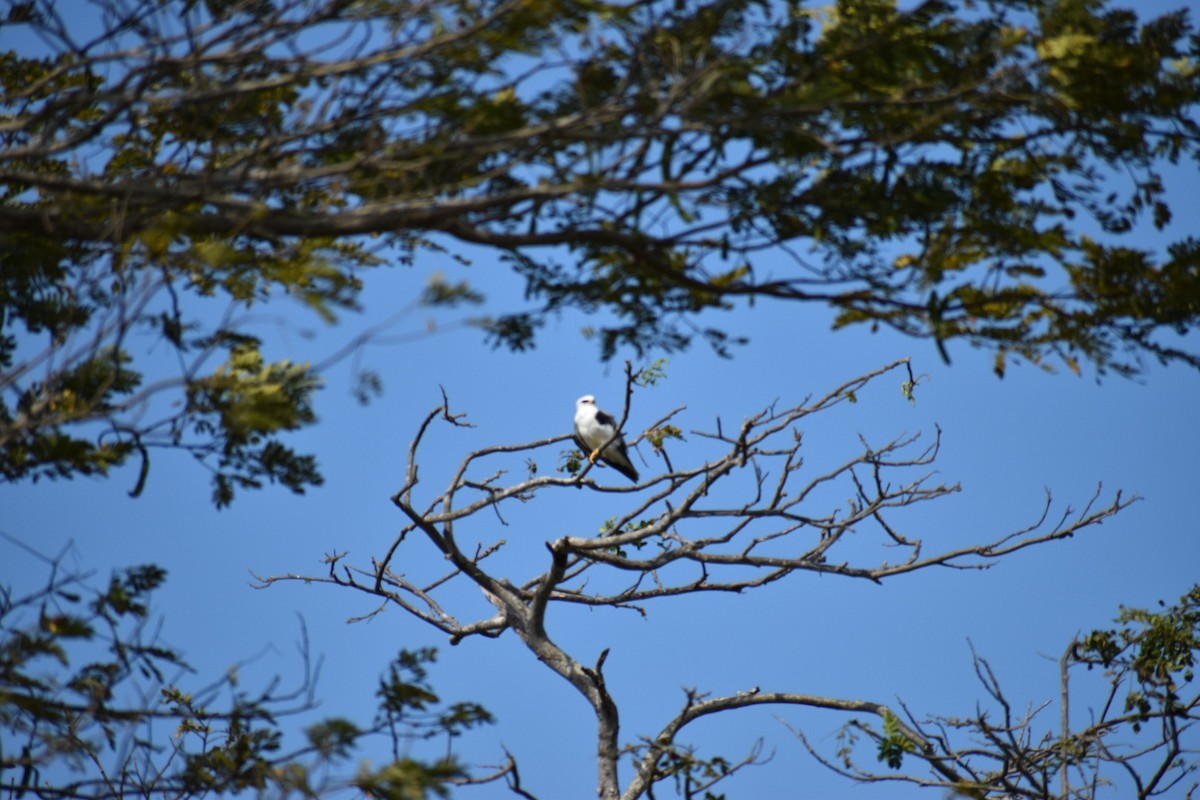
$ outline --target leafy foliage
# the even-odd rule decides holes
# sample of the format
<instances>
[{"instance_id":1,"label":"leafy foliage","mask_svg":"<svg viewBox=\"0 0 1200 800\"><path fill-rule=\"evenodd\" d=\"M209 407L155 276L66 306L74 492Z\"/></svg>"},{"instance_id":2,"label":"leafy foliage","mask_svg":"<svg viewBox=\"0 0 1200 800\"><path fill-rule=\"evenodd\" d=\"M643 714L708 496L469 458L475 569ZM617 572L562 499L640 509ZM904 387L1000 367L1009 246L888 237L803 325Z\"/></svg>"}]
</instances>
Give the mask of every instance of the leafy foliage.
<instances>
[{"instance_id":1,"label":"leafy foliage","mask_svg":"<svg viewBox=\"0 0 1200 800\"><path fill-rule=\"evenodd\" d=\"M1071 642L1061 661L1062 722L1039 733L1037 713L1051 704L1032 705L1022 715L1019 704L1005 694L986 660L976 657L976 672L995 706L966 717L939 717L919 721L905 708L906 722L884 705L872 710L882 719L881 727L857 718L842 729L838 764L825 762L841 773L862 781L900 781L926 786L940 786L961 797L1056 798L1096 798L1105 787L1112 787L1122 796L1144 798L1194 795L1197 724L1200 720L1200 694L1193 685L1195 661L1200 652L1200 589L1197 585L1175 605L1156 610L1121 608L1117 628L1096 630ZM1083 714L1068 714L1078 692L1070 673L1081 666L1090 671L1101 666L1103 675L1090 681L1102 702ZM855 761L856 746L864 737L876 745L876 757L893 771L879 774ZM914 762L928 766L928 774L910 770Z\"/></svg>"},{"instance_id":2,"label":"leafy foliage","mask_svg":"<svg viewBox=\"0 0 1200 800\"><path fill-rule=\"evenodd\" d=\"M826 6L762 0L625 3L585 0L163 1L56 3L32 0L10 10L10 48L0 54L0 252L0 473L8 480L97 474L139 458L145 482L152 447L189 448L213 469L217 504L270 480L297 491L320 482L315 464L275 435L309 423L311 377L288 363L239 364L261 349L242 312L285 296L329 323L355 308L365 271L384 263L410 264L425 250L466 261L464 246L489 248L525 282L529 304L476 318L490 342L520 350L533 347L547 318L569 309L603 313L590 329L606 359L620 350L679 349L698 337L723 351L740 341L737 333L695 323L697 313L760 297L832 307L838 327L863 323L933 340L946 358L957 340L990 348L1000 375L1014 358L1132 374L1147 356L1200 366L1200 356L1179 341L1200 316L1200 246L1194 238L1166 241L1158 253L1130 246L1129 233L1170 223L1169 170L1198 155L1199 44L1185 10L1146 20L1097 0L998 0L966 10L944 1L842 0ZM484 295L458 276L439 276L413 296L437 306L478 305ZM146 355L146 339L169 345L176 369ZM214 372L208 361L219 351L231 361Z\"/></svg>"},{"instance_id":3,"label":"leafy foliage","mask_svg":"<svg viewBox=\"0 0 1200 800\"><path fill-rule=\"evenodd\" d=\"M440 703L439 697L433 692L428 680L428 665L436 661L436 649L424 648L417 651L402 651L390 667L388 675L382 679L377 693L380 700L380 716L377 722L391 730L394 742L407 737L425 739L442 736L455 739L471 728L493 722L493 717L482 707L473 703L457 703L435 713L432 709Z\"/></svg>"},{"instance_id":4,"label":"leafy foliage","mask_svg":"<svg viewBox=\"0 0 1200 800\"><path fill-rule=\"evenodd\" d=\"M20 597L8 586L0 588L0 731L6 746L0 754L0 778L5 796L20 797L28 793L67 798L117 798L126 796L190 798L245 791L319 797L351 784L376 797L410 800L447 795L447 784L467 778L467 771L448 754L428 762L411 755L405 743L445 736L448 743L470 728L493 721L486 710L472 702L443 705L430 688L423 666L436 658L435 650L402 651L380 684L380 722L365 729L341 718L324 719L306 728L306 747L287 749L283 719L312 709L311 678L293 693L277 694L272 687L256 696L237 690L234 674L193 694L173 682L189 669L179 653L147 636L151 594L165 585L166 571L152 564L115 573L104 590L91 589L84 576L63 573L54 560L45 587ZM356 770L343 766L371 740L383 734L391 741L393 757L377 768L362 763ZM333 768L345 774L336 778L325 777ZM231 691L227 703L219 698L225 688Z\"/></svg>"},{"instance_id":5,"label":"leafy foliage","mask_svg":"<svg viewBox=\"0 0 1200 800\"><path fill-rule=\"evenodd\" d=\"M899 769L902 765L904 754L913 752L915 748L911 740L903 734L898 718L893 714L888 712L883 715L883 734L878 743L878 759L893 769Z\"/></svg>"},{"instance_id":6,"label":"leafy foliage","mask_svg":"<svg viewBox=\"0 0 1200 800\"><path fill-rule=\"evenodd\" d=\"M1122 628L1094 631L1079 641L1071 655L1073 662L1086 665L1088 669L1101 665L1114 685L1128 686L1123 711L1133 714L1132 727L1138 731L1148 720L1159 719L1165 721L1187 719L1196 713L1196 698L1184 696L1195 677L1196 658L1200 653L1200 586L1195 586L1177 604L1158 612L1142 609L1122 608L1117 621Z\"/></svg>"},{"instance_id":7,"label":"leafy foliage","mask_svg":"<svg viewBox=\"0 0 1200 800\"><path fill-rule=\"evenodd\" d=\"M319 485L322 481L313 456L296 454L270 435L280 430L294 430L315 420L309 399L318 385L308 365L294 365L286 361L267 365L254 344L241 344L233 349L229 361L208 378L195 381L188 387L188 414L194 418L196 431L212 437L214 445L199 451L214 450L218 456L218 468L215 475L214 503L219 507L231 503L234 483L247 488L259 488L263 477L276 481L301 494L306 485Z\"/></svg>"}]
</instances>

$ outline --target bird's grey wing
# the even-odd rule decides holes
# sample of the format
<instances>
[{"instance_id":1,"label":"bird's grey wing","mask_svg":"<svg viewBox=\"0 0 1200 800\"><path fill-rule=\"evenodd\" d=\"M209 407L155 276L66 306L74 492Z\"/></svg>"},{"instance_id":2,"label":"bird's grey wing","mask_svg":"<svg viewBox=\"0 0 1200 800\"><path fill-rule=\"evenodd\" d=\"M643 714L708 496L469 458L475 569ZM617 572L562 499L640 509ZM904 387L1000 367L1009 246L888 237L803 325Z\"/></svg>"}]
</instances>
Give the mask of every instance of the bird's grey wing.
<instances>
[{"instance_id":1,"label":"bird's grey wing","mask_svg":"<svg viewBox=\"0 0 1200 800\"><path fill-rule=\"evenodd\" d=\"M630 460L627 447L622 437L618 436L599 456L602 461L620 472L635 483L639 480L639 473Z\"/></svg>"},{"instance_id":2,"label":"bird's grey wing","mask_svg":"<svg viewBox=\"0 0 1200 800\"><path fill-rule=\"evenodd\" d=\"M629 461L627 445L622 435L618 433L615 438L606 449L606 452L614 453L621 459L627 462Z\"/></svg>"}]
</instances>

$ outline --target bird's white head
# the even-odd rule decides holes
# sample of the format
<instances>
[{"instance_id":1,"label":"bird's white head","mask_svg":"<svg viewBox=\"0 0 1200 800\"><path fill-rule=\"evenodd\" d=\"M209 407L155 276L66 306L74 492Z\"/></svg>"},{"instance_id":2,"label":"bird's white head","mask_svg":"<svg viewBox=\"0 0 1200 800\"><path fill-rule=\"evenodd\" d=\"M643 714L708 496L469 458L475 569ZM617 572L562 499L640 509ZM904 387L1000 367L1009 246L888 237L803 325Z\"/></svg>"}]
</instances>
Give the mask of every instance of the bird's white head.
<instances>
[{"instance_id":1,"label":"bird's white head","mask_svg":"<svg viewBox=\"0 0 1200 800\"><path fill-rule=\"evenodd\" d=\"M580 397L577 401L577 408L581 408L585 406L595 406L595 397L592 395L587 395Z\"/></svg>"}]
</instances>

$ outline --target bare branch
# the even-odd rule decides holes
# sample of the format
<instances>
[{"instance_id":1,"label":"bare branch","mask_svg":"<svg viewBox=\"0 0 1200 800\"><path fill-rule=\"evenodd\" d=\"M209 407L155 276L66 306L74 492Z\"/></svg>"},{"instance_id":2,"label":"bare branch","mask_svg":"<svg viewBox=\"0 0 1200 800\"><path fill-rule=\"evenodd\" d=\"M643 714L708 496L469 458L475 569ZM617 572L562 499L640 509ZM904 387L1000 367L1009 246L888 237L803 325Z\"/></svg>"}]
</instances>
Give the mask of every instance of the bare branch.
<instances>
[{"instance_id":1,"label":"bare branch","mask_svg":"<svg viewBox=\"0 0 1200 800\"><path fill-rule=\"evenodd\" d=\"M511 628L539 660L574 686L589 702L597 718L597 751L601 797L637 797L652 792L653 782L674 774L686 792L710 784L699 774L705 762L675 740L682 729L698 718L761 704L791 705L870 715L883 721L886 732L857 721L852 729L880 745L915 755L930 767L935 777L879 775L848 762L838 769L861 780L903 780L973 792L985 785L1048 787L1047 779L1081 763L1054 740L1036 743L1029 734L1040 707L1018 714L1008 704L987 662L976 657L976 674L1003 714L995 724L983 712L972 720L920 721L901 705L903 717L880 703L757 690L712 700L690 692L685 709L643 746L636 778L621 791L616 781L619 725L617 707L603 679L604 652L591 668L553 642L548 626L557 602L645 612L645 603L702 592L742 592L802 574L839 575L876 582L931 568L984 569L1003 556L1079 534L1105 521L1135 501L1120 494L1101 506L1101 488L1078 513L1068 507L1053 517L1050 494L1036 520L1018 531L984 536L982 543L939 548L937 530L913 533L902 512L958 491L959 486L934 483L931 468L940 450L940 430L929 445L917 434L903 434L879 446L859 437L852 456L821 468L805 459L803 428L813 415L856 401L885 376L903 374L902 395L916 387L909 362L903 359L846 382L826 394L787 408L777 402L729 427L718 418L713 432L694 433L690 444L676 448L676 460L692 462L619 489L594 482L585 471L573 476L536 475L506 484L511 459L561 444L569 434L549 435L524 444L492 445L469 452L454 469L446 487L418 500L419 446L437 420L460 427L463 415L450 413L448 399L421 420L411 446L405 483L392 499L407 521L384 555L365 570L340 566L345 554L331 556L328 576L287 575L259 580L265 585L282 580L303 580L346 587L377 597L447 634L452 644L474 635L491 637ZM527 501L582 489L610 493L619 510L597 537L562 536L546 542L548 561L535 575L507 576L491 570L487 559L504 545L483 515L507 523ZM400 552L425 542L452 567L419 584L391 569ZM463 580L476 585L497 612L490 615L462 614L463 593L442 594ZM622 423L631 417L637 373L627 364L627 394ZM967 749L952 743L955 733L973 725L981 739ZM1106 727L1070 741L1096 743ZM863 545L869 541L882 550L875 559ZM656 425L683 412L679 408L660 418ZM899 548L900 560L880 557ZM469 532L473 551L462 549ZM1087 754L1103 753L1088 743Z\"/></svg>"}]
</instances>

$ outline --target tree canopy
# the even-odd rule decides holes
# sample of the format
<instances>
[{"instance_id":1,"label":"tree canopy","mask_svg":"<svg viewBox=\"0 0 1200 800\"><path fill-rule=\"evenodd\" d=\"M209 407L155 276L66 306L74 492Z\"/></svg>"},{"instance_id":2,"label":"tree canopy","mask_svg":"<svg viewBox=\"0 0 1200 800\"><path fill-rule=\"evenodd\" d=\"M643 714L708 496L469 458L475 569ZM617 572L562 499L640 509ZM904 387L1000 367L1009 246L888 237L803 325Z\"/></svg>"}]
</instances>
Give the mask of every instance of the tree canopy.
<instances>
[{"instance_id":1,"label":"tree canopy","mask_svg":"<svg viewBox=\"0 0 1200 800\"><path fill-rule=\"evenodd\" d=\"M600 354L682 347L698 336L723 349L740 334L698 320L697 313L763 297L834 309L836 326L864 324L932 340L946 357L957 340L992 349L1000 375L1011 358L1130 374L1148 357L1200 366L1200 356L1179 339L1200 316L1200 242L1187 237L1150 252L1127 239L1139 225L1167 226L1171 169L1200 155L1200 47L1185 9L1148 20L1099 0L1002 0L973 4L844 0L826 5L748 0L614 3L595 0L233 0L54 3L32 0L7 7L0 107L0 472L8 480L92 474L140 457L144 481L153 447L185 448L213 470L215 501L227 505L237 489L274 481L300 492L322 479L314 459L287 446L282 434L312 422L317 370L309 363L271 362L245 319L248 310L283 294L328 320L355 307L366 269L413 262L426 249L469 258L485 247L525 281L528 303L476 319L496 345L530 348L546 319L569 308L598 313ZM478 290L456 276L413 290L431 304L478 303ZM146 337L170 348L147 356Z\"/></svg>"}]
</instances>

